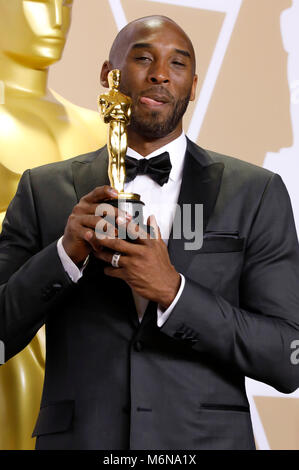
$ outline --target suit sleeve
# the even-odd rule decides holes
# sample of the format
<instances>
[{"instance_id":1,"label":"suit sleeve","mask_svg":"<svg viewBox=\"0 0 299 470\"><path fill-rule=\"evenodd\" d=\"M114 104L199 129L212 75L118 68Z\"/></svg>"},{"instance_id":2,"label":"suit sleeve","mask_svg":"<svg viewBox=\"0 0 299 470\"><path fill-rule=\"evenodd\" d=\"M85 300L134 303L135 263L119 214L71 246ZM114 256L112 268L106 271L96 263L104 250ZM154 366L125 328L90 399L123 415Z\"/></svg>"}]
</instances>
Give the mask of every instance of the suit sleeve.
<instances>
[{"instance_id":1,"label":"suit sleeve","mask_svg":"<svg viewBox=\"0 0 299 470\"><path fill-rule=\"evenodd\" d=\"M232 369L251 378L267 383L283 393L291 393L299 387L299 366L291 363L291 342L299 338L299 257L298 242L289 195L280 176L274 173L266 187L248 237L243 268L239 288L239 305L232 305L223 297L187 277L185 287L181 296L170 316L161 329L163 333L185 343L191 348Z\"/></svg>"},{"instance_id":2,"label":"suit sleeve","mask_svg":"<svg viewBox=\"0 0 299 470\"><path fill-rule=\"evenodd\" d=\"M73 283L64 270L57 251L57 240L46 247L41 246L40 228L37 220L33 193L30 178L30 170L26 170L21 179L15 196L8 208L0 237L0 339L5 345L5 361L20 351L28 344L45 321L47 315L71 290Z\"/></svg>"}]
</instances>

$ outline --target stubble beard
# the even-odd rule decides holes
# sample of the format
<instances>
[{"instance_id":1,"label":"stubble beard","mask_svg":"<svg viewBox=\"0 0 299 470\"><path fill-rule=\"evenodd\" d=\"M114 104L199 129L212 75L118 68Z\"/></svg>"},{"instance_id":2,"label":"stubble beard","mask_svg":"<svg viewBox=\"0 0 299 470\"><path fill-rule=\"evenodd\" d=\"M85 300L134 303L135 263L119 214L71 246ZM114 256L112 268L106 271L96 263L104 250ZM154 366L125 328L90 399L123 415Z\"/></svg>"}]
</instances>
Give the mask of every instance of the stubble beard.
<instances>
[{"instance_id":1,"label":"stubble beard","mask_svg":"<svg viewBox=\"0 0 299 470\"><path fill-rule=\"evenodd\" d=\"M186 111L190 99L191 91L187 96L177 101L173 109L170 111L168 116L163 120L161 120L159 111L151 111L148 116L141 115L133 106L130 127L134 132L148 139L153 140L163 138L175 130Z\"/></svg>"}]
</instances>

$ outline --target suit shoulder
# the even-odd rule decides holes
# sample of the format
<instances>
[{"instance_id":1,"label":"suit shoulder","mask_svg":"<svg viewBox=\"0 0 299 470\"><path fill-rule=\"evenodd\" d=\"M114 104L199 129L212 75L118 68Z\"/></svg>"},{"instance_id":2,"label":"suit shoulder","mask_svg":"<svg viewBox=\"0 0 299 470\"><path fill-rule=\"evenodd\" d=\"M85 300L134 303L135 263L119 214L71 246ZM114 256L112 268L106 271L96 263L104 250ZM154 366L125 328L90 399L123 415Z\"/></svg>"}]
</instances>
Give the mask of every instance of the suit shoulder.
<instances>
[{"instance_id":1,"label":"suit shoulder","mask_svg":"<svg viewBox=\"0 0 299 470\"><path fill-rule=\"evenodd\" d=\"M30 173L33 178L37 178L39 179L43 177L50 178L56 176L65 176L70 173L71 169L73 163L90 163L96 158L101 156L105 147L103 147L94 151L76 156L62 161L50 163L30 169Z\"/></svg>"},{"instance_id":2,"label":"suit shoulder","mask_svg":"<svg viewBox=\"0 0 299 470\"><path fill-rule=\"evenodd\" d=\"M257 178L261 180L267 180L267 181L273 177L274 173L269 170L249 162L242 160L238 158L218 153L210 150L206 150L211 159L215 162L219 162L223 163L225 168L224 172L228 175L240 176L241 177L247 179Z\"/></svg>"},{"instance_id":3,"label":"suit shoulder","mask_svg":"<svg viewBox=\"0 0 299 470\"><path fill-rule=\"evenodd\" d=\"M226 155L207 149L203 149L192 142L191 149L197 153L202 164L205 165L210 165L214 163L218 163L223 164L223 173L221 181L221 187L223 192L233 195L233 194L237 195L241 193L246 194L247 200L260 199L271 181L275 179L274 176L279 177L274 173L266 169L252 163L247 162L238 158Z\"/></svg>"},{"instance_id":4,"label":"suit shoulder","mask_svg":"<svg viewBox=\"0 0 299 470\"><path fill-rule=\"evenodd\" d=\"M215 162L219 162L223 163L224 167L222 182L223 189L231 192L237 194L241 193L246 194L246 198L249 200L261 200L265 192L274 179L275 173L269 170L254 164L242 160L235 157L225 155L208 150L208 153L211 159Z\"/></svg>"}]
</instances>

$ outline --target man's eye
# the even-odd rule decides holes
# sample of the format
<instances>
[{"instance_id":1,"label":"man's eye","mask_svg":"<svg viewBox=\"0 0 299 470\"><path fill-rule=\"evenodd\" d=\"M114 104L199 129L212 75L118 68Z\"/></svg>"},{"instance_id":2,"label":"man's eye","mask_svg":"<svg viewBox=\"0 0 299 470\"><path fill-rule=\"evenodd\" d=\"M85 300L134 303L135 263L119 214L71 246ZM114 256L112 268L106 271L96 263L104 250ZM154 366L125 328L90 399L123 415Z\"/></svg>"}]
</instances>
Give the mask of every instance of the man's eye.
<instances>
[{"instance_id":1,"label":"man's eye","mask_svg":"<svg viewBox=\"0 0 299 470\"><path fill-rule=\"evenodd\" d=\"M185 64L181 62L177 61L173 61L173 64L178 66L185 67Z\"/></svg>"},{"instance_id":2,"label":"man's eye","mask_svg":"<svg viewBox=\"0 0 299 470\"><path fill-rule=\"evenodd\" d=\"M138 57L136 57L136 60L140 61L144 61L144 62L152 60L148 57L142 56Z\"/></svg>"}]
</instances>

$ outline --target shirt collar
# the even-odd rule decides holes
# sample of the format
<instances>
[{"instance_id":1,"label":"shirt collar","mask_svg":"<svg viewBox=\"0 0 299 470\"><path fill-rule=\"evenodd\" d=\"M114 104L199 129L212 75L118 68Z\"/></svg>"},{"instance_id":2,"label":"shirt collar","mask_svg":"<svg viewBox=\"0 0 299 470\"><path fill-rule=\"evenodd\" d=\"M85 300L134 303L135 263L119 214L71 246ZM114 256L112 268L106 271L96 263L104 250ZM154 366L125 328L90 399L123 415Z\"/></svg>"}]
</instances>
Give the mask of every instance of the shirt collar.
<instances>
[{"instance_id":1,"label":"shirt collar","mask_svg":"<svg viewBox=\"0 0 299 470\"><path fill-rule=\"evenodd\" d=\"M147 158L148 159L161 154L166 151L169 153L171 163L172 167L169 177L170 180L175 181L181 178L183 169L184 159L186 151L187 145L187 141L184 131L180 136L167 144L165 146L161 147L145 157L141 155L131 148L129 146L127 150L127 155L134 158L139 159Z\"/></svg>"}]
</instances>

